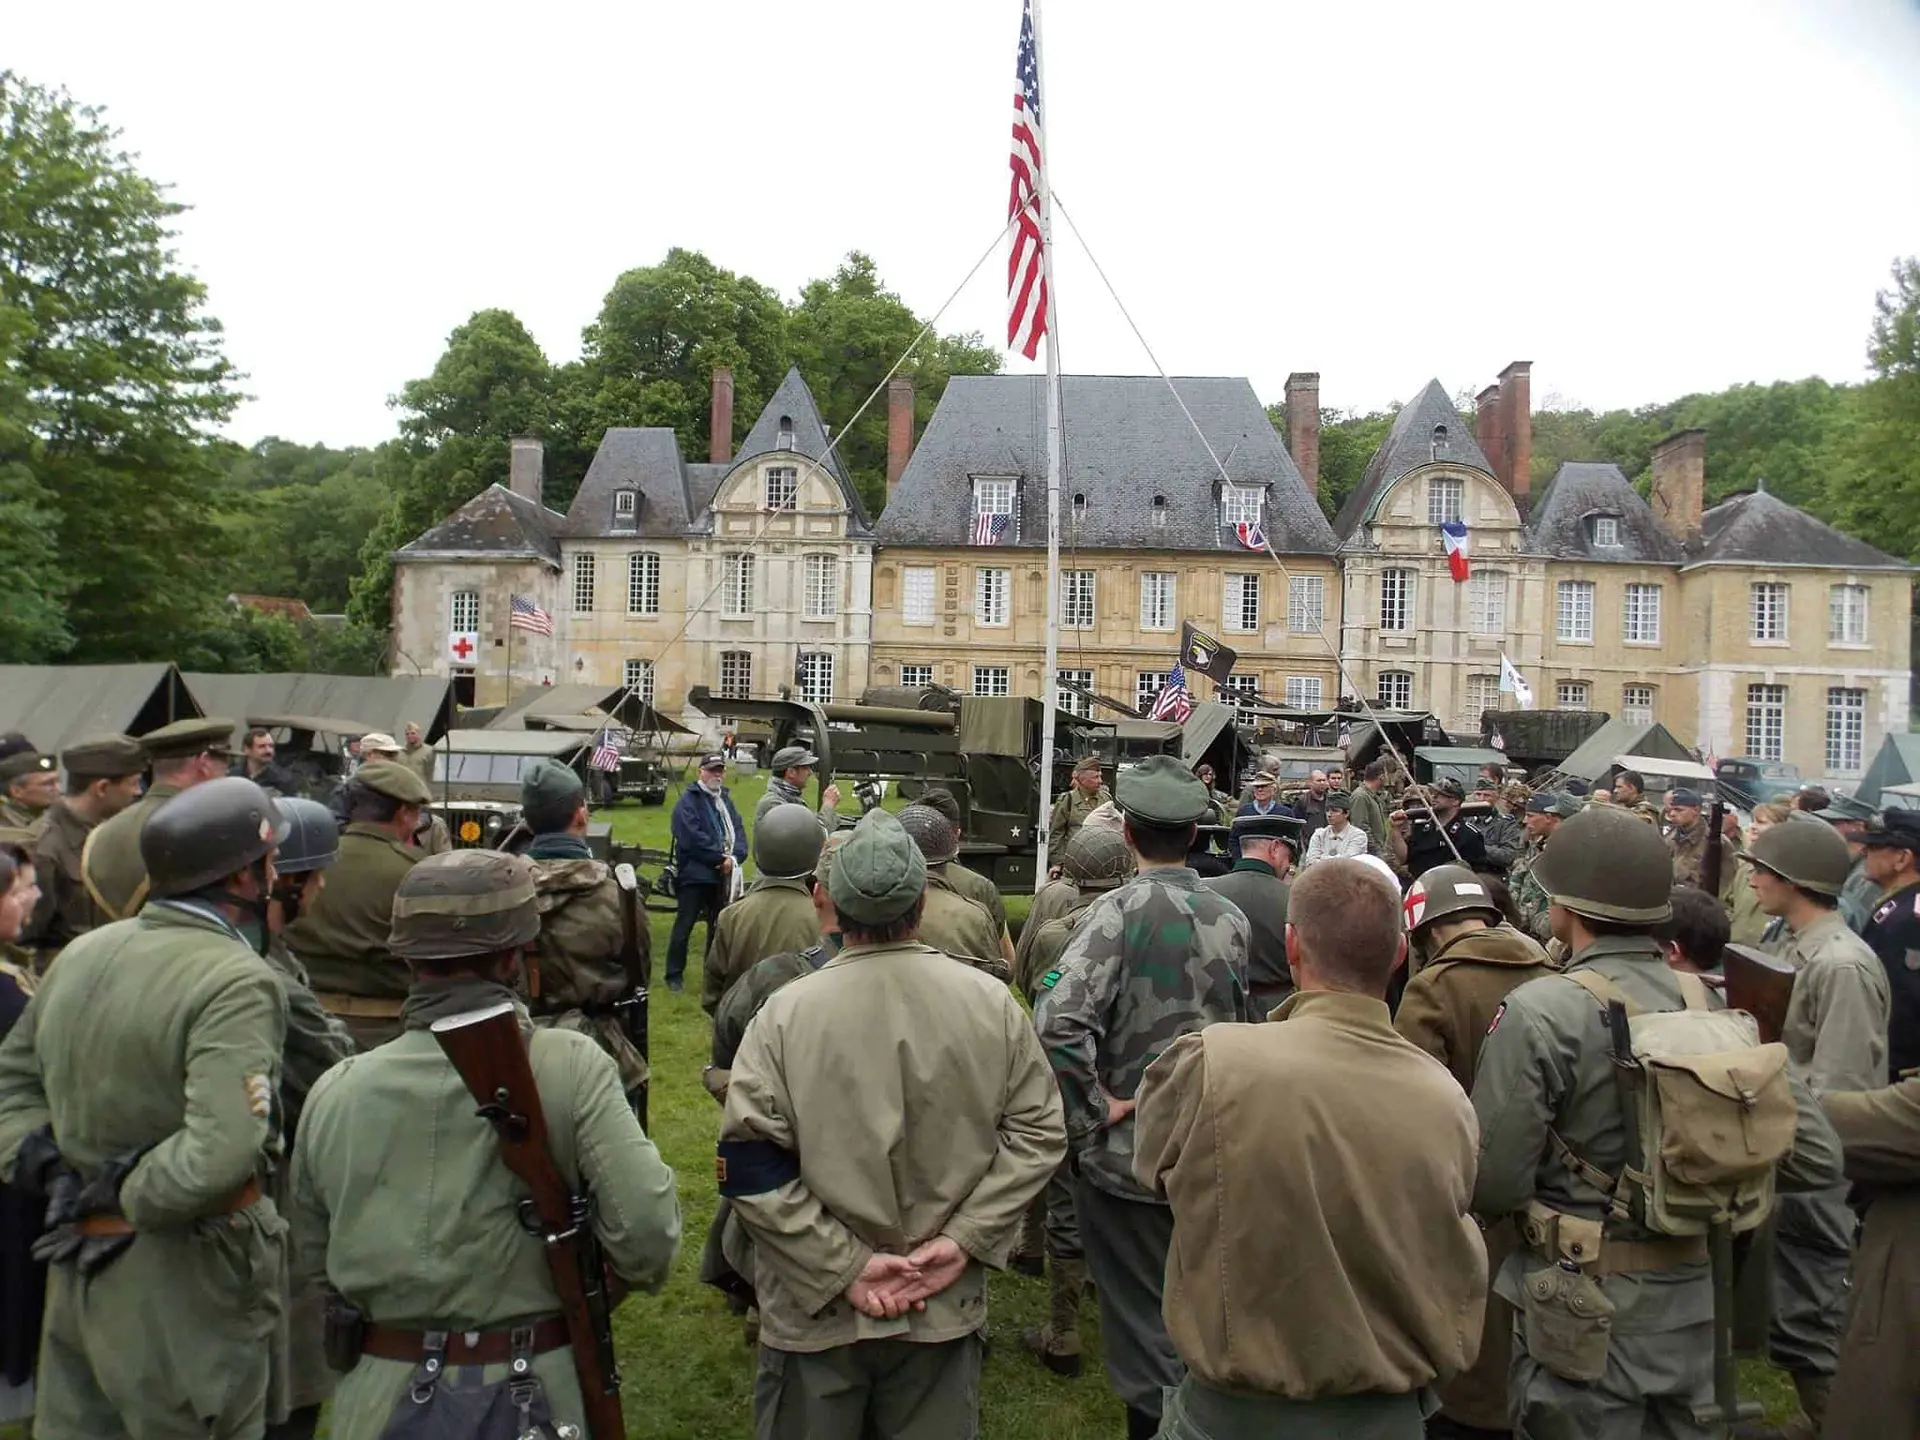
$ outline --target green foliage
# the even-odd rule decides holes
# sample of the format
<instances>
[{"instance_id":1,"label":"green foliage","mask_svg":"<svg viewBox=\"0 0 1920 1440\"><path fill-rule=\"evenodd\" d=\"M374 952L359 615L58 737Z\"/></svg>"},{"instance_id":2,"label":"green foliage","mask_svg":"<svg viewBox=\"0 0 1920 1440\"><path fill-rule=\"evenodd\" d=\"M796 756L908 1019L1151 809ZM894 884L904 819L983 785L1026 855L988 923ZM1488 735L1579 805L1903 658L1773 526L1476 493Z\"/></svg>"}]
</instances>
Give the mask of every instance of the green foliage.
<instances>
[{"instance_id":1,"label":"green foliage","mask_svg":"<svg viewBox=\"0 0 1920 1440\"><path fill-rule=\"evenodd\" d=\"M222 446L229 508L223 518L233 553L229 589L236 592L302 598L315 613L340 613L347 608L351 583L361 570L360 549L371 530L380 522L390 499L378 474L376 452L360 449L333 450L323 445L303 446L269 437L249 449Z\"/></svg>"},{"instance_id":2,"label":"green foliage","mask_svg":"<svg viewBox=\"0 0 1920 1440\"><path fill-rule=\"evenodd\" d=\"M1920 562L1920 259L1908 258L1894 264L1891 285L1877 297L1867 354L1874 377L1859 392L1856 422L1847 438L1845 452L1860 483L1838 487L1832 498L1843 525L1888 550Z\"/></svg>"},{"instance_id":3,"label":"green foliage","mask_svg":"<svg viewBox=\"0 0 1920 1440\"><path fill-rule=\"evenodd\" d=\"M1386 438L1400 406L1397 402L1387 410L1368 412L1322 408L1317 493L1318 502L1329 522L1336 517L1349 495L1357 488L1375 451ZM1275 402L1267 407L1268 416L1284 443L1287 427L1284 402Z\"/></svg>"}]
</instances>

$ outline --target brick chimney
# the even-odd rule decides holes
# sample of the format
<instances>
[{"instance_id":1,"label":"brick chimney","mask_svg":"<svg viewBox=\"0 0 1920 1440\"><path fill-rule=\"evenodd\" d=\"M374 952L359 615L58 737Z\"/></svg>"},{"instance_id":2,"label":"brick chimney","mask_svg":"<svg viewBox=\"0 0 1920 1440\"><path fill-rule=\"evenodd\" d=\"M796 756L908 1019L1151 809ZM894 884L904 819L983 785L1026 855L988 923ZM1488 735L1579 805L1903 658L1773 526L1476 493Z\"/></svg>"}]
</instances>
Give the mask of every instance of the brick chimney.
<instances>
[{"instance_id":1,"label":"brick chimney","mask_svg":"<svg viewBox=\"0 0 1920 1440\"><path fill-rule=\"evenodd\" d=\"M723 464L729 462L732 456L732 434L734 399L734 379L731 367L717 366L712 370L711 385L710 435L710 463Z\"/></svg>"},{"instance_id":2,"label":"brick chimney","mask_svg":"<svg viewBox=\"0 0 1920 1440\"><path fill-rule=\"evenodd\" d=\"M1499 403L1502 414L1501 431L1505 446L1505 468L1501 473L1502 481L1517 500L1529 494L1531 454L1530 362L1516 360L1500 372L1498 389Z\"/></svg>"},{"instance_id":3,"label":"brick chimney","mask_svg":"<svg viewBox=\"0 0 1920 1440\"><path fill-rule=\"evenodd\" d=\"M510 438L509 471L509 490L537 504L543 503L544 463L544 443L536 437L518 436Z\"/></svg>"},{"instance_id":4,"label":"brick chimney","mask_svg":"<svg viewBox=\"0 0 1920 1440\"><path fill-rule=\"evenodd\" d=\"M891 502L899 480L910 459L914 442L915 391L912 379L898 376L890 381L888 387L888 409L886 487L887 501Z\"/></svg>"},{"instance_id":5,"label":"brick chimney","mask_svg":"<svg viewBox=\"0 0 1920 1440\"><path fill-rule=\"evenodd\" d=\"M1500 473L1500 458L1505 449L1500 436L1499 386L1488 386L1476 396L1474 435L1477 444L1492 466L1496 475Z\"/></svg>"},{"instance_id":6,"label":"brick chimney","mask_svg":"<svg viewBox=\"0 0 1920 1440\"><path fill-rule=\"evenodd\" d=\"M1704 501L1706 431L1688 428L1666 438L1652 451L1650 505L1657 522L1667 534L1684 545L1700 539Z\"/></svg>"},{"instance_id":7,"label":"brick chimney","mask_svg":"<svg viewBox=\"0 0 1920 1440\"><path fill-rule=\"evenodd\" d=\"M1285 410L1287 430L1287 448L1310 493L1317 493L1319 454L1319 372L1293 372L1288 375L1285 384Z\"/></svg>"}]
</instances>

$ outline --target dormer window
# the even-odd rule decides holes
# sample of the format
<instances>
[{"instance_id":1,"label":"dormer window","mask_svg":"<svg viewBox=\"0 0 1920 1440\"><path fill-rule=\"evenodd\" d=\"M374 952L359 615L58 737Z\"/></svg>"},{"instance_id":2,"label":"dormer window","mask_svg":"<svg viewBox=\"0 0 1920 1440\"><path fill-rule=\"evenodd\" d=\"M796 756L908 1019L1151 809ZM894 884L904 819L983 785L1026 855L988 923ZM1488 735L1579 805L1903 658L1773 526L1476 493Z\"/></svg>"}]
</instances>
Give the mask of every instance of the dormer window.
<instances>
[{"instance_id":1,"label":"dormer window","mask_svg":"<svg viewBox=\"0 0 1920 1440\"><path fill-rule=\"evenodd\" d=\"M1164 529L1167 523L1168 509L1166 497L1162 494L1155 494L1152 500L1152 522L1155 528Z\"/></svg>"},{"instance_id":2,"label":"dormer window","mask_svg":"<svg viewBox=\"0 0 1920 1440\"><path fill-rule=\"evenodd\" d=\"M765 508L769 511L793 511L797 504L797 468L789 466L769 466L765 472Z\"/></svg>"},{"instance_id":3,"label":"dormer window","mask_svg":"<svg viewBox=\"0 0 1920 1440\"><path fill-rule=\"evenodd\" d=\"M1448 427L1444 424L1437 424L1433 429L1431 437L1431 455L1435 460L1448 455Z\"/></svg>"},{"instance_id":4,"label":"dormer window","mask_svg":"<svg viewBox=\"0 0 1920 1440\"><path fill-rule=\"evenodd\" d=\"M620 490L615 492L613 510L613 524L616 529L634 529L637 522L638 500L637 492L632 490Z\"/></svg>"},{"instance_id":5,"label":"dormer window","mask_svg":"<svg viewBox=\"0 0 1920 1440\"><path fill-rule=\"evenodd\" d=\"M974 509L971 542L976 545L994 545L1017 539L1016 498L1016 483L1012 478L980 477L974 479Z\"/></svg>"},{"instance_id":6,"label":"dormer window","mask_svg":"<svg viewBox=\"0 0 1920 1440\"><path fill-rule=\"evenodd\" d=\"M1617 548L1621 545L1618 516L1598 516L1593 519L1593 544L1595 548Z\"/></svg>"},{"instance_id":7,"label":"dormer window","mask_svg":"<svg viewBox=\"0 0 1920 1440\"><path fill-rule=\"evenodd\" d=\"M778 424L777 449L791 451L795 448L794 424L790 416L780 416Z\"/></svg>"},{"instance_id":8,"label":"dormer window","mask_svg":"<svg viewBox=\"0 0 1920 1440\"><path fill-rule=\"evenodd\" d=\"M1072 505L1073 519L1077 523L1085 516L1087 505L1087 500L1084 492L1075 492L1072 498Z\"/></svg>"},{"instance_id":9,"label":"dormer window","mask_svg":"<svg viewBox=\"0 0 1920 1440\"><path fill-rule=\"evenodd\" d=\"M1241 524L1256 525L1260 522L1263 492L1260 488L1228 484L1223 486L1221 494L1221 523L1223 527L1230 528Z\"/></svg>"}]
</instances>

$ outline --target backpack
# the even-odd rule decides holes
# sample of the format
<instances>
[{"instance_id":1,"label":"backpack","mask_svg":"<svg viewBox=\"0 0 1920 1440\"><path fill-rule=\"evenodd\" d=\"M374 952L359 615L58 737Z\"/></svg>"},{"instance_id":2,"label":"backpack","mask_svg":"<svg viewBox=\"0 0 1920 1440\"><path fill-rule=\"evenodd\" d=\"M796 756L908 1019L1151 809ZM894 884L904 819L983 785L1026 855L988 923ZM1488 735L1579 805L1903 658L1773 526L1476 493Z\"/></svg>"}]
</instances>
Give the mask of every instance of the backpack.
<instances>
[{"instance_id":1,"label":"backpack","mask_svg":"<svg viewBox=\"0 0 1920 1440\"><path fill-rule=\"evenodd\" d=\"M1604 1007L1617 1000L1627 1011L1633 1074L1632 1122L1637 1130L1641 1168L1628 1164L1616 1180L1566 1152L1578 1169L1613 1194L1615 1216L1629 1215L1657 1235L1696 1236L1723 1222L1736 1234L1760 1226L1773 1207L1776 1163L1793 1148L1798 1109L1788 1079L1788 1052L1782 1043L1761 1043L1755 1018L1741 1010L1714 1008L1706 985L1694 974L1676 972L1687 1008L1676 1011L1641 1011L1605 976L1584 969L1564 976L1588 991Z\"/></svg>"}]
</instances>

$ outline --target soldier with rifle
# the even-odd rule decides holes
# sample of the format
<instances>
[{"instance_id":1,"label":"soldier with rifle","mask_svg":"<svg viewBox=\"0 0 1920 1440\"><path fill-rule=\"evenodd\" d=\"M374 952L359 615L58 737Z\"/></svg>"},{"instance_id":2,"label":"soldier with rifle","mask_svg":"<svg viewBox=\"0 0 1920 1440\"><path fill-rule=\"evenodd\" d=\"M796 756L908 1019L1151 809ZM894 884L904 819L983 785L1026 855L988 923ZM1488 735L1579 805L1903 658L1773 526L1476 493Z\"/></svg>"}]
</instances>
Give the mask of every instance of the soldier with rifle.
<instances>
[{"instance_id":1,"label":"soldier with rifle","mask_svg":"<svg viewBox=\"0 0 1920 1440\"><path fill-rule=\"evenodd\" d=\"M646 993L651 971L649 931L635 912L635 897L622 889L608 865L592 857L586 842L588 812L584 785L571 767L545 758L530 767L522 782L523 821L534 835L524 855L531 862L541 926L525 965L526 1003L537 1025L578 1031L591 1037L619 1066L623 1088L644 1124L649 1071L645 1050Z\"/></svg>"},{"instance_id":2,"label":"soldier with rifle","mask_svg":"<svg viewBox=\"0 0 1920 1440\"><path fill-rule=\"evenodd\" d=\"M297 1278L324 1275L333 1292L326 1329L330 1360L342 1373L331 1411L332 1440L617 1440L625 1434L611 1344L610 1311L618 1287L655 1289L665 1281L681 1232L674 1178L633 1115L615 1062L588 1037L566 1028L533 1026L514 992L522 961L542 929L536 887L527 861L498 851L465 850L428 858L411 870L395 894L390 948L414 968L399 1039L334 1067L310 1093L295 1150L292 1211Z\"/></svg>"}]
</instances>

